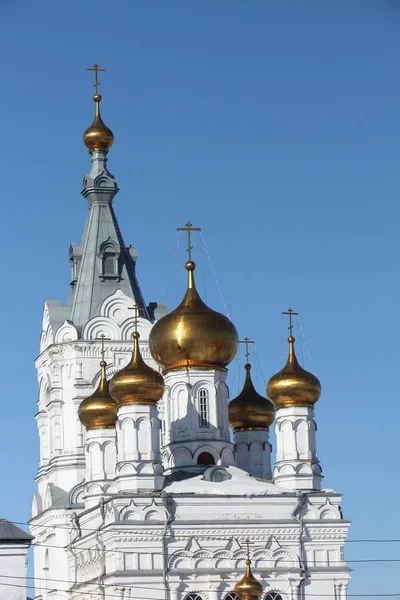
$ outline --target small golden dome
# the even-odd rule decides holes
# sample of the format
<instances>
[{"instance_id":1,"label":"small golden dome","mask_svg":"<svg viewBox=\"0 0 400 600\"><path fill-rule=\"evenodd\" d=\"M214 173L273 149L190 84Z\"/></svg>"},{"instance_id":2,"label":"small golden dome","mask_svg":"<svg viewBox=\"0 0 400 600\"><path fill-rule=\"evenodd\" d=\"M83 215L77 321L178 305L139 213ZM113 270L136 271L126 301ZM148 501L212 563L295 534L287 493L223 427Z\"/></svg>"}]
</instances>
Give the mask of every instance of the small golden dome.
<instances>
[{"instance_id":1,"label":"small golden dome","mask_svg":"<svg viewBox=\"0 0 400 600\"><path fill-rule=\"evenodd\" d=\"M228 406L229 418L229 423L233 430L236 431L251 429L268 429L273 422L275 417L275 408L271 401L259 394L254 387L250 374L251 364L245 364L246 376L243 388L240 394L230 402Z\"/></svg>"},{"instance_id":2,"label":"small golden dome","mask_svg":"<svg viewBox=\"0 0 400 600\"><path fill-rule=\"evenodd\" d=\"M296 357L294 347L295 338L291 335L288 339L289 345L289 354L287 362L284 368L276 374L272 376L267 385L267 394L277 408L282 408L297 405L314 405L318 400L321 393L321 385L317 377L302 368L299 364Z\"/></svg>"},{"instance_id":3,"label":"small golden dome","mask_svg":"<svg viewBox=\"0 0 400 600\"><path fill-rule=\"evenodd\" d=\"M108 383L106 377L106 363L103 359L100 364L101 368L101 377L99 385L93 394L82 401L79 407L78 412L79 419L86 429L106 429L115 427L117 416L118 406L114 399L110 395Z\"/></svg>"},{"instance_id":4,"label":"small golden dome","mask_svg":"<svg viewBox=\"0 0 400 600\"><path fill-rule=\"evenodd\" d=\"M133 336L134 344L132 357L127 366L113 376L110 382L110 391L112 396L119 405L144 404L155 404L160 400L164 392L165 387L163 378L160 373L148 366L144 361L141 355L139 347L139 332L134 332Z\"/></svg>"},{"instance_id":5,"label":"small golden dome","mask_svg":"<svg viewBox=\"0 0 400 600\"><path fill-rule=\"evenodd\" d=\"M111 147L114 141L114 136L112 132L104 123L100 114L100 103L102 96L97 93L93 96L96 106L95 117L92 124L85 132L83 138L84 143L90 152L101 150L106 151Z\"/></svg>"},{"instance_id":6,"label":"small golden dome","mask_svg":"<svg viewBox=\"0 0 400 600\"><path fill-rule=\"evenodd\" d=\"M250 567L251 563L250 559L246 559L246 570L245 574L241 580L234 585L234 590L239 596L241 600L257 600L263 591L263 586L253 575Z\"/></svg>"},{"instance_id":7,"label":"small golden dome","mask_svg":"<svg viewBox=\"0 0 400 600\"><path fill-rule=\"evenodd\" d=\"M162 318L154 324L149 337L149 345L152 356L165 370L178 369L192 367L225 368L233 359L237 351L238 343L238 335L235 327L229 319L220 313L209 308L201 299L195 287L194 276L195 263L189 260L185 266L188 273L188 288L182 301L176 309Z\"/></svg>"}]
</instances>

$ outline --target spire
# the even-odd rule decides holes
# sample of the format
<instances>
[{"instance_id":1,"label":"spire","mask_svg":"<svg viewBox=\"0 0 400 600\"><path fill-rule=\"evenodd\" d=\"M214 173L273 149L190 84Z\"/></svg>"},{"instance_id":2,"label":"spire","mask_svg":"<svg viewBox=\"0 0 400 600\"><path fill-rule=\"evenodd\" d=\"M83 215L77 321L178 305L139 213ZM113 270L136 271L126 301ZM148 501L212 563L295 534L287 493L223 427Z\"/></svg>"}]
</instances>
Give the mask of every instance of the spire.
<instances>
[{"instance_id":1,"label":"spire","mask_svg":"<svg viewBox=\"0 0 400 600\"><path fill-rule=\"evenodd\" d=\"M96 80L96 93L93 98L96 105L94 121L84 134L84 142L90 151L92 167L91 172L84 177L82 194L89 204L89 210L80 246L72 244L70 250L70 260L73 271L69 301L71 308L71 319L75 326L84 326L90 319L99 314L99 308L105 299L119 289L132 299L144 313L145 318L149 318L144 300L136 278L135 270L137 254L134 246L126 248L112 205L114 198L119 191L116 180L107 167L107 155L114 139L112 132L104 123L100 114L100 102L102 98L98 92L98 71L105 71L95 63L94 67L87 69L95 72Z\"/></svg>"}]
</instances>

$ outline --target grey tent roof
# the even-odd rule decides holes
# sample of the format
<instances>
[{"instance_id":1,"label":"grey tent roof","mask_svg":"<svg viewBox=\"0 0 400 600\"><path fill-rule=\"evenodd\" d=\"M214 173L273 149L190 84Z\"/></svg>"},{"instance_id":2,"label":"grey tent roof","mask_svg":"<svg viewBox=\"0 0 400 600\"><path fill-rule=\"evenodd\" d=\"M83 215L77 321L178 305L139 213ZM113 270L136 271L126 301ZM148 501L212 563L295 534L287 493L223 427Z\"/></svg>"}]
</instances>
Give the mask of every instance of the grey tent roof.
<instances>
[{"instance_id":1,"label":"grey tent roof","mask_svg":"<svg viewBox=\"0 0 400 600\"><path fill-rule=\"evenodd\" d=\"M33 538L33 536L29 534L17 526L13 523L6 519L0 519L0 544L13 543L19 543L23 544L30 543Z\"/></svg>"}]
</instances>

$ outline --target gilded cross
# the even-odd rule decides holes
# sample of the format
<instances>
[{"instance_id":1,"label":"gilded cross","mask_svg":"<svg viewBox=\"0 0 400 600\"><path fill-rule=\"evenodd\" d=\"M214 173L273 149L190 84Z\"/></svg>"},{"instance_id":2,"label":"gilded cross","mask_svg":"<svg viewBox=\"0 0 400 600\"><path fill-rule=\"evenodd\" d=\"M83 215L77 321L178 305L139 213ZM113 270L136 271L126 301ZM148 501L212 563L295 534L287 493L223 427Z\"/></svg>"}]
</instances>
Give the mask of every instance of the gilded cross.
<instances>
[{"instance_id":1,"label":"gilded cross","mask_svg":"<svg viewBox=\"0 0 400 600\"><path fill-rule=\"evenodd\" d=\"M132 307L128 307L128 310L133 310L134 312L134 332L137 333L138 329L138 323L139 315L139 311L145 311L145 308L143 308L139 307L135 302Z\"/></svg>"},{"instance_id":2,"label":"gilded cross","mask_svg":"<svg viewBox=\"0 0 400 600\"><path fill-rule=\"evenodd\" d=\"M250 560L250 545L249 538L246 539L247 553L247 560Z\"/></svg>"},{"instance_id":3,"label":"gilded cross","mask_svg":"<svg viewBox=\"0 0 400 600\"><path fill-rule=\"evenodd\" d=\"M245 337L244 340L238 342L245 344L245 352L246 362L248 365L249 361L249 353L250 355L249 348L249 344L254 344L255 342L251 340L247 337Z\"/></svg>"},{"instance_id":4,"label":"gilded cross","mask_svg":"<svg viewBox=\"0 0 400 600\"><path fill-rule=\"evenodd\" d=\"M109 340L112 338L108 338L103 334L101 334L97 339L101 339L101 347L102 347L101 351L102 361L104 361L105 357L105 343L104 345L105 340Z\"/></svg>"},{"instance_id":5,"label":"gilded cross","mask_svg":"<svg viewBox=\"0 0 400 600\"><path fill-rule=\"evenodd\" d=\"M281 313L284 315L289 315L289 326L290 336L292 337L293 324L292 321L292 316L300 314L298 312L294 312L290 307L288 310L288 311Z\"/></svg>"},{"instance_id":6,"label":"gilded cross","mask_svg":"<svg viewBox=\"0 0 400 600\"><path fill-rule=\"evenodd\" d=\"M95 82L94 86L96 89L96 94L100 93L98 89L100 84L98 80L98 72L104 72L107 70L103 68L100 68L98 64L96 62L91 68L87 68L86 70L93 71L95 71Z\"/></svg>"},{"instance_id":7,"label":"gilded cross","mask_svg":"<svg viewBox=\"0 0 400 600\"><path fill-rule=\"evenodd\" d=\"M191 232L194 231L201 231L201 228L193 228L191 223L188 221L183 228L177 228L177 231L187 231L188 237L188 247L187 249L189 261L193 260L192 259L192 256L191 251L193 250L193 246L191 246Z\"/></svg>"}]
</instances>

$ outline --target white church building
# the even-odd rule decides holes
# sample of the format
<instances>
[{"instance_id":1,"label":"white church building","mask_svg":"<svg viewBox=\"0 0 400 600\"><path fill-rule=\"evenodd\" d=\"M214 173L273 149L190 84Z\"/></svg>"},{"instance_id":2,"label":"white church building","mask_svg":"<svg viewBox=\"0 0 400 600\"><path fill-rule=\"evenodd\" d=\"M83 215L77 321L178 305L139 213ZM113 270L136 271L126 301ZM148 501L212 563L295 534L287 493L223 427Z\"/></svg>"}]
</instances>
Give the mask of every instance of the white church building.
<instances>
[{"instance_id":1,"label":"white church building","mask_svg":"<svg viewBox=\"0 0 400 600\"><path fill-rule=\"evenodd\" d=\"M81 243L70 245L69 257L72 272L68 302L45 301L39 353L36 363L39 386L37 421L40 444L40 462L32 510L31 532L34 537L35 600L316 600L325 596L337 600L346 600L350 571L344 560L344 547L349 525L340 512L341 496L331 489L323 489L317 450L314 408L322 392L317 378L300 367L295 356L295 341L290 327L287 364L268 382L267 391L260 395L253 386L249 363L245 366L243 390L237 398L230 398L226 382L227 370L237 351L239 339L234 325L228 318L208 307L201 299L195 285L195 266L190 253L190 223L186 289L182 289L182 303L169 313L164 305L146 301L136 278L136 246L126 246L112 205L118 186L107 165L107 154L115 138L100 116L101 95L95 93L95 119L83 139L90 153L91 170L84 178L82 193L89 206ZM271 448L268 431L274 424L277 443L276 454Z\"/></svg>"}]
</instances>

